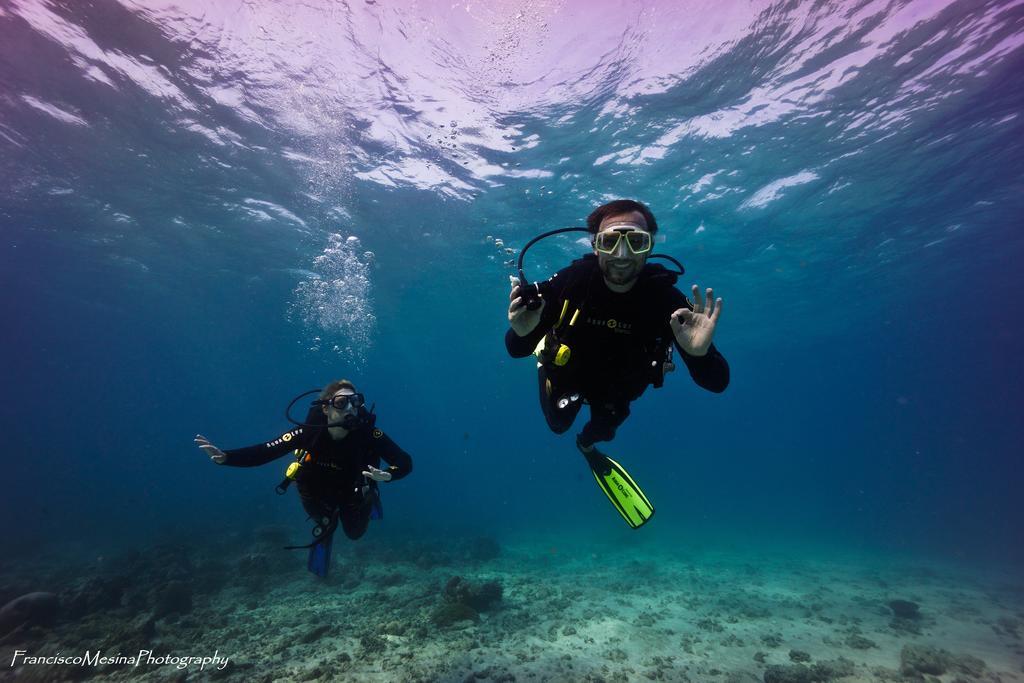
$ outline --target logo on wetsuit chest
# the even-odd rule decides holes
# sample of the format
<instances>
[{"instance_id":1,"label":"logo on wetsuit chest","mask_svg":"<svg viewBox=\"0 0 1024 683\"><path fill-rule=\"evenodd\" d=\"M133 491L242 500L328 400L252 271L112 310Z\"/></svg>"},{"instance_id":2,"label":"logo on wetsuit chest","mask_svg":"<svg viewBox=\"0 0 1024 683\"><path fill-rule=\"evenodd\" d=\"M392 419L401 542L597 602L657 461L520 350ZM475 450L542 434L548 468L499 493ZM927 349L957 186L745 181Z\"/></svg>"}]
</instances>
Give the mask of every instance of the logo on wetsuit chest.
<instances>
[{"instance_id":1,"label":"logo on wetsuit chest","mask_svg":"<svg viewBox=\"0 0 1024 683\"><path fill-rule=\"evenodd\" d=\"M346 469L342 463L335 462L330 460L316 460L312 463L320 467L336 470L341 470Z\"/></svg>"},{"instance_id":2,"label":"logo on wetsuit chest","mask_svg":"<svg viewBox=\"0 0 1024 683\"><path fill-rule=\"evenodd\" d=\"M600 319L587 316L586 321L587 324L606 328L617 333L626 334L632 334L633 330L633 324L620 321L613 319Z\"/></svg>"}]
</instances>

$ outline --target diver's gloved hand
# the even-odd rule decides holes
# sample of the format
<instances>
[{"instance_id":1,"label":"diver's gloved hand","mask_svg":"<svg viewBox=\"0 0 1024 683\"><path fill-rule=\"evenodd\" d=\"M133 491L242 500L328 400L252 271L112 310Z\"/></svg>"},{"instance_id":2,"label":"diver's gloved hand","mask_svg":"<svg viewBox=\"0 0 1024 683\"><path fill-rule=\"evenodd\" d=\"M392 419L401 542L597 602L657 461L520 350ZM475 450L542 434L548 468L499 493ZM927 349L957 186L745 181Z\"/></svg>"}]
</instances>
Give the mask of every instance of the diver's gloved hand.
<instances>
[{"instance_id":1,"label":"diver's gloved hand","mask_svg":"<svg viewBox=\"0 0 1024 683\"><path fill-rule=\"evenodd\" d=\"M517 278L511 278L513 284L510 296L510 305L508 311L508 319L511 327L518 336L523 337L532 332L539 324L546 302L541 296L541 306L534 310L529 310L525 305L520 294L519 282Z\"/></svg>"},{"instance_id":2,"label":"diver's gloved hand","mask_svg":"<svg viewBox=\"0 0 1024 683\"><path fill-rule=\"evenodd\" d=\"M391 472L381 470L372 466L368 466L368 471L363 471L362 474L372 480L379 482L389 482L392 478Z\"/></svg>"},{"instance_id":3,"label":"diver's gloved hand","mask_svg":"<svg viewBox=\"0 0 1024 683\"><path fill-rule=\"evenodd\" d=\"M675 339L681 348L688 354L692 356L705 356L711 344L713 335L722 309L723 299L714 299L712 287L706 290L706 304L700 293L699 287L695 283L692 287L693 299L693 311L682 307L673 312L670 318L670 325Z\"/></svg>"},{"instance_id":4,"label":"diver's gloved hand","mask_svg":"<svg viewBox=\"0 0 1024 683\"><path fill-rule=\"evenodd\" d=\"M197 446L209 455L210 459L217 464L224 464L227 459L227 455L220 449L214 445L205 437L197 434L194 440Z\"/></svg>"}]
</instances>

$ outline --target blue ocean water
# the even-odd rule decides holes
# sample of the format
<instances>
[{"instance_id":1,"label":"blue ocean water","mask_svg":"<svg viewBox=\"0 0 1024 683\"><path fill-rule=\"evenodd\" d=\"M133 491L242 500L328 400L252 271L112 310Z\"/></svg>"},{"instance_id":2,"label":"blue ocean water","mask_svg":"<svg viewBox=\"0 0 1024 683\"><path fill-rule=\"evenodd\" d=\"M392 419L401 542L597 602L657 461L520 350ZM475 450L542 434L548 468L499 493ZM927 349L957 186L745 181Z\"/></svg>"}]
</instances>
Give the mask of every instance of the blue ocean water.
<instances>
[{"instance_id":1,"label":"blue ocean water","mask_svg":"<svg viewBox=\"0 0 1024 683\"><path fill-rule=\"evenodd\" d=\"M415 459L414 474L383 489L386 521L370 525L371 544L414 538L442 546L478 534L545 552L591 546L686 554L702 549L949 562L983 571L1017 570L1024 559L1020 418L1024 397L1021 217L1024 213L1024 9L1010 0L677 3L185 2L11 0L0 6L0 175L3 427L7 445L2 503L6 562L15 567L67 547L86 559L169 539L206 546L267 524L286 524L297 542L309 533L296 497L273 495L286 460L255 469L217 468L191 443L199 432L226 449L266 441L288 428L282 411L293 396L340 377L352 378L375 406L380 426ZM537 232L580 224L594 207L616 197L648 203L661 225L657 247L687 266L682 286L712 286L725 303L715 342L730 363L733 382L721 396L702 391L681 370L642 397L609 449L642 484L659 511L646 528L628 530L595 487L571 437L550 434L537 407L534 363L509 358L503 346L511 259ZM587 249L571 237L555 237L530 250L526 270L544 278Z\"/></svg>"}]
</instances>

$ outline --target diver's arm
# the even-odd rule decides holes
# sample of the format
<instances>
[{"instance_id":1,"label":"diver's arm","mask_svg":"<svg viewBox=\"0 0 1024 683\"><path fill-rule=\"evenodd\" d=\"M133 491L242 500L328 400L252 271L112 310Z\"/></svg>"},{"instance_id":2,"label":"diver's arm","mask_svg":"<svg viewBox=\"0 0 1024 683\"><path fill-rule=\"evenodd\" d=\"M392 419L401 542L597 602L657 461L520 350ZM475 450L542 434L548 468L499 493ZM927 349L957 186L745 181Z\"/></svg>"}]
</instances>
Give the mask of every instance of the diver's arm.
<instances>
[{"instance_id":1,"label":"diver's arm","mask_svg":"<svg viewBox=\"0 0 1024 683\"><path fill-rule=\"evenodd\" d=\"M265 443L242 448L224 451L227 456L227 460L223 464L230 466L243 467L250 467L262 465L293 451L297 448L304 448L308 447L306 436L308 432L305 428L297 427L273 440Z\"/></svg>"},{"instance_id":2,"label":"diver's arm","mask_svg":"<svg viewBox=\"0 0 1024 683\"><path fill-rule=\"evenodd\" d=\"M505 337L506 348L510 356L514 358L520 358L528 356L532 354L541 338L550 326L545 327L543 319L533 332L524 337L520 337L511 329L507 330Z\"/></svg>"},{"instance_id":3,"label":"diver's arm","mask_svg":"<svg viewBox=\"0 0 1024 683\"><path fill-rule=\"evenodd\" d=\"M730 380L730 370L727 361L712 343L705 355L699 357L688 354L676 344L677 348L691 376L697 385L711 392L720 393L726 389Z\"/></svg>"},{"instance_id":4,"label":"diver's arm","mask_svg":"<svg viewBox=\"0 0 1024 683\"><path fill-rule=\"evenodd\" d=\"M389 466L385 471L391 474L391 481L400 479L411 473L413 467L411 457L381 430L375 429L372 437L373 453L386 462Z\"/></svg>"},{"instance_id":5,"label":"diver's arm","mask_svg":"<svg viewBox=\"0 0 1024 683\"><path fill-rule=\"evenodd\" d=\"M547 304L559 296L562 288L555 286L558 276L558 273L550 279L537 285L544 304L539 321L532 331L521 337L511 326L507 331L505 337L506 348L510 356L517 358L525 357L532 354L540 340L555 323L558 313L557 306Z\"/></svg>"},{"instance_id":6,"label":"diver's arm","mask_svg":"<svg viewBox=\"0 0 1024 683\"><path fill-rule=\"evenodd\" d=\"M694 356L683 349L676 339L669 323L669 333L694 382L699 386L714 393L722 393L727 387L730 380L730 371L728 363L712 342L703 356ZM671 293L664 305L662 315L671 316L673 311L683 308L692 311L694 307L690 302L678 289L672 288Z\"/></svg>"},{"instance_id":7,"label":"diver's arm","mask_svg":"<svg viewBox=\"0 0 1024 683\"><path fill-rule=\"evenodd\" d=\"M221 465L225 463L227 456L222 450L211 442L204 435L197 434L194 440L195 445L202 450L216 464Z\"/></svg>"}]
</instances>

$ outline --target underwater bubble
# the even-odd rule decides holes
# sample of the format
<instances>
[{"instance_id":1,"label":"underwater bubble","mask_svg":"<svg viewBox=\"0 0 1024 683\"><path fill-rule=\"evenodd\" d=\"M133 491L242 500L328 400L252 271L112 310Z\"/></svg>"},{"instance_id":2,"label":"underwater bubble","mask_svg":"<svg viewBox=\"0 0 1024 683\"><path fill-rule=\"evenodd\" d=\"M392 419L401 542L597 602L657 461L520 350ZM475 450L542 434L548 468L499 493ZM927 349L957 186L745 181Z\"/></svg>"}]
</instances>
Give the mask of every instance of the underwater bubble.
<instances>
[{"instance_id":1,"label":"underwater bubble","mask_svg":"<svg viewBox=\"0 0 1024 683\"><path fill-rule=\"evenodd\" d=\"M307 334L311 334L311 351L319 351L325 339L335 352L358 364L365 362L367 352L372 345L376 321L370 301L372 252L364 251L357 237L331 234L323 252L315 258L307 276L293 290L294 300L289 312L289 319L296 317L302 322Z\"/></svg>"}]
</instances>

